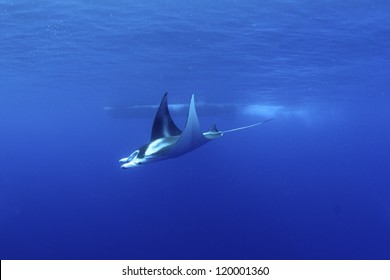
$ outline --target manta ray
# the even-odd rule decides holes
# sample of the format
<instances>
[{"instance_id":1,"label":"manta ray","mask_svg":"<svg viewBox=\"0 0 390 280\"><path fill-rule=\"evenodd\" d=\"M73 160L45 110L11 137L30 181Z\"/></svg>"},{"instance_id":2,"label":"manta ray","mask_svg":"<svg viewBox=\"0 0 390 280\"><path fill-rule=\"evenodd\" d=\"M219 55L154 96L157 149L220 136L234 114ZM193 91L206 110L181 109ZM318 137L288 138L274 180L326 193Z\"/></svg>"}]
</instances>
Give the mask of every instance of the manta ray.
<instances>
[{"instance_id":1,"label":"manta ray","mask_svg":"<svg viewBox=\"0 0 390 280\"><path fill-rule=\"evenodd\" d=\"M209 142L222 136L227 133L240 130L245 129L263 124L273 119L241 127L223 131L218 130L215 124L206 132L201 131L199 122L196 111L194 94L192 95L185 127L183 131L178 128L172 119L168 108L167 93L165 93L155 116L152 129L150 142L142 146L136 150L128 157L120 159L119 162L122 163L121 168L126 169L151 163L159 161L178 157L196 149Z\"/></svg>"}]
</instances>

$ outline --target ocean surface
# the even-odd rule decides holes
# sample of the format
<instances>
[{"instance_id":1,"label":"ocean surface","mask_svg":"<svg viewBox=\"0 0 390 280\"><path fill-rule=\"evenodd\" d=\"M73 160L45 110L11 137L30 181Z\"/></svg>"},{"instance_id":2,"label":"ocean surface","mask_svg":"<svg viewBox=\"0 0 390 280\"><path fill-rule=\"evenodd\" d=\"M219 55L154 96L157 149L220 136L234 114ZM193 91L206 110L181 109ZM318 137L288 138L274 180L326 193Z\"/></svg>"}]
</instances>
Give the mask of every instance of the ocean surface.
<instances>
[{"instance_id":1,"label":"ocean surface","mask_svg":"<svg viewBox=\"0 0 390 280\"><path fill-rule=\"evenodd\" d=\"M0 259L390 259L390 2L377 0L313 1L196 0L134 1L84 0L0 0ZM165 92L169 92L169 104L187 104L194 93L200 122L204 132L215 122L221 131L274 118L264 125L228 134L182 157L126 170L121 169L118 161L149 141L155 110ZM180 128L184 128L187 112L172 110L173 118ZM137 106L146 106L142 114L133 109Z\"/></svg>"}]
</instances>

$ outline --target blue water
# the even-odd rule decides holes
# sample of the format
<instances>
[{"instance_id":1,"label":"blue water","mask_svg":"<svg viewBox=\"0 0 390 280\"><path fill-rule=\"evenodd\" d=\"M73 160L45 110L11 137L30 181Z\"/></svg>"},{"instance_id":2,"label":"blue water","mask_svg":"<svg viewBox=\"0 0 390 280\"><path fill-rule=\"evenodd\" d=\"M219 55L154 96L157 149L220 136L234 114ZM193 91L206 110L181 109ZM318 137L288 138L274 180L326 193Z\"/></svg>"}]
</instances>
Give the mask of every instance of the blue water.
<instances>
[{"instance_id":1,"label":"blue water","mask_svg":"<svg viewBox=\"0 0 390 280\"><path fill-rule=\"evenodd\" d=\"M386 1L292 1L214 1L188 0L149 1L1 0L0 9L0 259L390 259L390 3ZM186 104L194 92L198 103L239 104L239 112L198 115L203 129L216 122L220 129L229 129L274 117L274 121L249 130L228 134L183 157L123 171L117 161L148 141L154 112L142 117L113 117L104 108L115 106L157 105L165 91L169 91L169 102ZM185 115L173 114L179 127L184 127Z\"/></svg>"}]
</instances>

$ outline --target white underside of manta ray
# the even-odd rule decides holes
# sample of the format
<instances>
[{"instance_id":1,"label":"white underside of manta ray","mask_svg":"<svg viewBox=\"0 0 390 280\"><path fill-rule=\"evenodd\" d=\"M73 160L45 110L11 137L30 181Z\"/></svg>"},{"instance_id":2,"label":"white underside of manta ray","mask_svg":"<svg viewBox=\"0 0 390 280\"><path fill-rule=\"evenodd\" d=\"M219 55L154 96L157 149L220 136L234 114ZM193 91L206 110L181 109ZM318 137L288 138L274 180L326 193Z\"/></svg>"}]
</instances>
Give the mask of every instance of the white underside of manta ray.
<instances>
[{"instance_id":1,"label":"white underside of manta ray","mask_svg":"<svg viewBox=\"0 0 390 280\"><path fill-rule=\"evenodd\" d=\"M142 165L172 158L178 157L198 148L212 140L221 137L226 133L240 130L264 124L272 119L238 128L224 131L219 131L214 124L206 133L201 131L195 107L194 95L192 95L186 124L183 132L176 126L171 117L169 112L167 100L167 92L163 97L153 123L151 139L149 143L142 146L129 156L118 161L122 164L121 168L125 169Z\"/></svg>"}]
</instances>

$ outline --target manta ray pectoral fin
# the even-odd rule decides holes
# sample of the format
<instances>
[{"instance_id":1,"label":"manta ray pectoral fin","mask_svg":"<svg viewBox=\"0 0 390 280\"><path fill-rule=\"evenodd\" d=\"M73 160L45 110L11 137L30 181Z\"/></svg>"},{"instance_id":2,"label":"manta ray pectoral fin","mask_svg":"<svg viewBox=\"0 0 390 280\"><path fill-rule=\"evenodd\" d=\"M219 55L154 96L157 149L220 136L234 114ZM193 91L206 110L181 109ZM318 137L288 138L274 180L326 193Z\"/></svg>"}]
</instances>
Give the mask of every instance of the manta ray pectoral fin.
<instances>
[{"instance_id":1,"label":"manta ray pectoral fin","mask_svg":"<svg viewBox=\"0 0 390 280\"><path fill-rule=\"evenodd\" d=\"M167 97L167 93L165 93L162 99L158 110L155 116L154 122L153 123L151 137L151 141L153 141L160 138L173 136L177 136L181 134L181 130L176 126L172 119L168 108Z\"/></svg>"},{"instance_id":2,"label":"manta ray pectoral fin","mask_svg":"<svg viewBox=\"0 0 390 280\"><path fill-rule=\"evenodd\" d=\"M169 152L170 157L175 157L186 153L197 148L206 143L210 140L205 137L201 131L199 122L196 111L194 95L192 95L186 123L185 128L179 138L176 144L172 148Z\"/></svg>"}]
</instances>

